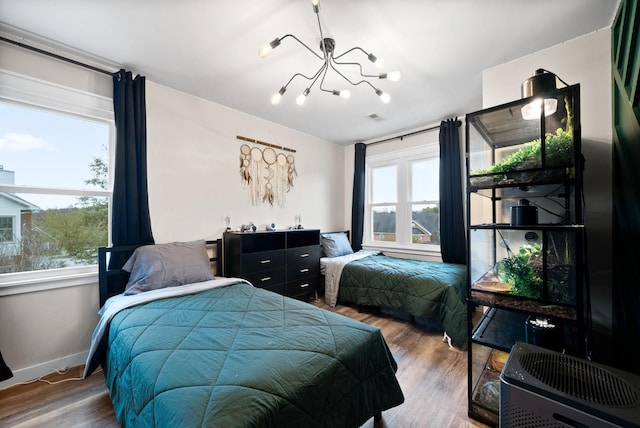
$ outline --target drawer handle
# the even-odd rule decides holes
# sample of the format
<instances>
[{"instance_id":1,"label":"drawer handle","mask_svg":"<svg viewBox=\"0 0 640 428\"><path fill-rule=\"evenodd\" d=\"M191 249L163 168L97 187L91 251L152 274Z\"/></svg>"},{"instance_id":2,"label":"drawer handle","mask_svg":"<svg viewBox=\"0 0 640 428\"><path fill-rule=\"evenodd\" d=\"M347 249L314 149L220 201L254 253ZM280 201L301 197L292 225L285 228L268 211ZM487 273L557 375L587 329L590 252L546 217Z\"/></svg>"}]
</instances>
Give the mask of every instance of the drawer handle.
<instances>
[{"instance_id":1,"label":"drawer handle","mask_svg":"<svg viewBox=\"0 0 640 428\"><path fill-rule=\"evenodd\" d=\"M303 269L302 269L298 272L302 273L305 273L309 271L309 269L307 268Z\"/></svg>"},{"instance_id":2,"label":"drawer handle","mask_svg":"<svg viewBox=\"0 0 640 428\"><path fill-rule=\"evenodd\" d=\"M268 281L271 280L271 277L264 277L260 279L262 282Z\"/></svg>"},{"instance_id":3,"label":"drawer handle","mask_svg":"<svg viewBox=\"0 0 640 428\"><path fill-rule=\"evenodd\" d=\"M302 285L301 283L300 288L305 288L309 286L309 284L307 283L303 284Z\"/></svg>"},{"instance_id":4,"label":"drawer handle","mask_svg":"<svg viewBox=\"0 0 640 428\"><path fill-rule=\"evenodd\" d=\"M301 254L300 257L303 258L309 257L309 254L307 253L303 253L305 254Z\"/></svg>"},{"instance_id":5,"label":"drawer handle","mask_svg":"<svg viewBox=\"0 0 640 428\"><path fill-rule=\"evenodd\" d=\"M261 260L260 263L262 264L266 264L271 262L271 260L269 259L265 259L267 260Z\"/></svg>"}]
</instances>

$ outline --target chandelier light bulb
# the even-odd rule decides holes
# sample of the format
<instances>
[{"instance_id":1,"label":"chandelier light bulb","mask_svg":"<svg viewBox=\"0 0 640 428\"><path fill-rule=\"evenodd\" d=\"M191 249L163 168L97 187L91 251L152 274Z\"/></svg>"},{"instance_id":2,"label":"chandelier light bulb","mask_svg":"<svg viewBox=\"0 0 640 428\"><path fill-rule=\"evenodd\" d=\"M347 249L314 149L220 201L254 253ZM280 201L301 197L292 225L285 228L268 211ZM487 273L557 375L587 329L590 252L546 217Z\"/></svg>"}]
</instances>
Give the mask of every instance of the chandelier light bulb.
<instances>
[{"instance_id":1,"label":"chandelier light bulb","mask_svg":"<svg viewBox=\"0 0 640 428\"><path fill-rule=\"evenodd\" d=\"M319 0L310 0L312 5L314 6L318 6L319 2Z\"/></svg>"},{"instance_id":2,"label":"chandelier light bulb","mask_svg":"<svg viewBox=\"0 0 640 428\"><path fill-rule=\"evenodd\" d=\"M278 105L280 102L282 97L280 93L275 93L270 99L272 105Z\"/></svg>"},{"instance_id":3,"label":"chandelier light bulb","mask_svg":"<svg viewBox=\"0 0 640 428\"><path fill-rule=\"evenodd\" d=\"M269 55L269 54L272 50L272 49L269 44L266 44L259 49L259 56L262 58L264 58Z\"/></svg>"},{"instance_id":4,"label":"chandelier light bulb","mask_svg":"<svg viewBox=\"0 0 640 428\"><path fill-rule=\"evenodd\" d=\"M279 104L280 100L281 100L282 96L286 91L286 87L281 87L281 89L275 94L271 97L271 102L274 106L275 105Z\"/></svg>"},{"instance_id":5,"label":"chandelier light bulb","mask_svg":"<svg viewBox=\"0 0 640 428\"><path fill-rule=\"evenodd\" d=\"M281 41L279 38L275 39L269 43L263 46L259 49L259 55L262 59L269 55L270 52L278 46L280 45Z\"/></svg>"},{"instance_id":6,"label":"chandelier light bulb","mask_svg":"<svg viewBox=\"0 0 640 428\"><path fill-rule=\"evenodd\" d=\"M339 91L339 96L344 99L350 99L351 97L351 91L349 90L343 90Z\"/></svg>"},{"instance_id":7,"label":"chandelier light bulb","mask_svg":"<svg viewBox=\"0 0 640 428\"><path fill-rule=\"evenodd\" d=\"M304 105L305 102L308 94L309 94L310 90L308 87L304 92L297 97L296 100L297 105L301 106Z\"/></svg>"},{"instance_id":8,"label":"chandelier light bulb","mask_svg":"<svg viewBox=\"0 0 640 428\"><path fill-rule=\"evenodd\" d=\"M388 73L387 74L387 79L391 81L396 82L400 80L401 78L401 72L397 71L393 71Z\"/></svg>"},{"instance_id":9,"label":"chandelier light bulb","mask_svg":"<svg viewBox=\"0 0 640 428\"><path fill-rule=\"evenodd\" d=\"M389 94L387 93L381 92L379 95L382 102L386 104L389 103L391 98Z\"/></svg>"}]
</instances>

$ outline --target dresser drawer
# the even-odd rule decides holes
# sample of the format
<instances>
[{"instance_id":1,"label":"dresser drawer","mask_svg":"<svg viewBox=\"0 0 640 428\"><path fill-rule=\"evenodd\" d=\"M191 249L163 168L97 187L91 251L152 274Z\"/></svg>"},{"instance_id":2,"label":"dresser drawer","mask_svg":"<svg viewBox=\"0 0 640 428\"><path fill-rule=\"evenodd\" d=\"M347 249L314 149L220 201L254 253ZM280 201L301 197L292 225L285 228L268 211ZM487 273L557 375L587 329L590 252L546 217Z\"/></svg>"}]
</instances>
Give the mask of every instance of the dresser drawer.
<instances>
[{"instance_id":1,"label":"dresser drawer","mask_svg":"<svg viewBox=\"0 0 640 428\"><path fill-rule=\"evenodd\" d=\"M276 269L268 270L260 272L247 273L242 275L243 278L247 280L251 283L256 287L265 288L271 289L276 286L285 284L285 280L286 276L285 272L285 268L278 268Z\"/></svg>"},{"instance_id":2,"label":"dresser drawer","mask_svg":"<svg viewBox=\"0 0 640 428\"><path fill-rule=\"evenodd\" d=\"M313 276L295 281L288 281L286 289L288 296L296 296L304 294L309 294L315 292L317 289L319 281L319 276Z\"/></svg>"},{"instance_id":3,"label":"dresser drawer","mask_svg":"<svg viewBox=\"0 0 640 428\"><path fill-rule=\"evenodd\" d=\"M287 250L287 264L290 268L303 267L310 267L319 264L320 251L320 247L317 245L311 245L313 246L308 246L292 248Z\"/></svg>"},{"instance_id":4,"label":"dresser drawer","mask_svg":"<svg viewBox=\"0 0 640 428\"><path fill-rule=\"evenodd\" d=\"M242 255L242 270L243 274L254 272L259 272L281 267L285 265L285 250L277 250L273 251L250 253Z\"/></svg>"}]
</instances>

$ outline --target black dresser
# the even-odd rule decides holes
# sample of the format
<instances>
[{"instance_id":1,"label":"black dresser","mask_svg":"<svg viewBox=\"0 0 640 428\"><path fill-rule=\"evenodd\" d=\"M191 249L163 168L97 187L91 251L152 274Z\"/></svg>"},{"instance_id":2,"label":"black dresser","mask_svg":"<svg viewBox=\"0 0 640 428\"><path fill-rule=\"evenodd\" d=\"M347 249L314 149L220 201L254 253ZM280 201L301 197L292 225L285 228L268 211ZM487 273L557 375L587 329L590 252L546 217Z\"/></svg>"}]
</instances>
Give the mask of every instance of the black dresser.
<instances>
[{"instance_id":1,"label":"black dresser","mask_svg":"<svg viewBox=\"0 0 640 428\"><path fill-rule=\"evenodd\" d=\"M319 282L320 256L320 230L316 229L249 232L225 232L223 236L223 274L227 277L239 277L247 280L257 287L265 288L280 294L299 298L314 294L317 290Z\"/></svg>"}]
</instances>

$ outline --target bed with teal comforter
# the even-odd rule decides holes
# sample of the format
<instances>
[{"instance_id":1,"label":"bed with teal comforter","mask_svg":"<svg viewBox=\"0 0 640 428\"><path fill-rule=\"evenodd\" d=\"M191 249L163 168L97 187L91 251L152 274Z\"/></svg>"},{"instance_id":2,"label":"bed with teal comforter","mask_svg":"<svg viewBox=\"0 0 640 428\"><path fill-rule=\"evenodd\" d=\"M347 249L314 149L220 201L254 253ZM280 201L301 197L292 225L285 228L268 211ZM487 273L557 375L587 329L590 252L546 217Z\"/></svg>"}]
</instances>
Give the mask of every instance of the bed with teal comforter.
<instances>
[{"instance_id":1,"label":"bed with teal comforter","mask_svg":"<svg viewBox=\"0 0 640 428\"><path fill-rule=\"evenodd\" d=\"M326 282L325 299L329 290L335 298L327 303L332 306L337 302L348 303L394 309L428 321L442 327L450 340L450 345L460 348L466 347L467 334L466 287L467 270L465 265L437 262L415 260L386 256L374 251L361 250L360 252L339 257L325 259L325 278Z\"/></svg>"},{"instance_id":2,"label":"bed with teal comforter","mask_svg":"<svg viewBox=\"0 0 640 428\"><path fill-rule=\"evenodd\" d=\"M395 375L396 363L379 329L309 304L270 292L242 281L173 297L164 297L118 310L105 324L106 352L102 357L97 349L93 358L101 359L118 421L126 427L357 427L382 411L401 404L404 398Z\"/></svg>"}]
</instances>

